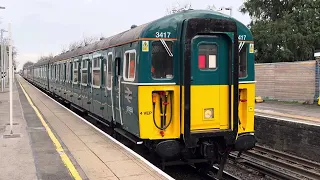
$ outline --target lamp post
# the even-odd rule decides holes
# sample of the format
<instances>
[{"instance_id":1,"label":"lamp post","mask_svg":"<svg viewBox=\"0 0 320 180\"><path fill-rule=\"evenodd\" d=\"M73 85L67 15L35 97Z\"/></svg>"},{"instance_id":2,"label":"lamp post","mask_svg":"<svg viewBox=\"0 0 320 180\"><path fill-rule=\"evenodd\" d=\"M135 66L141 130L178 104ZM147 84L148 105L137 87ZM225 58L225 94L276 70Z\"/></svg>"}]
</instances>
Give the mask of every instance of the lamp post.
<instances>
[{"instance_id":1,"label":"lamp post","mask_svg":"<svg viewBox=\"0 0 320 180\"><path fill-rule=\"evenodd\" d=\"M1 57L0 55L1 61L1 91L3 92L5 84L4 82L5 78L4 76L5 68L5 62L4 58L5 56L4 52L5 54L4 47L5 49L4 44L3 33L8 31L5 31L7 30L1 29L0 31L1 35L0 33L1 47Z\"/></svg>"},{"instance_id":2,"label":"lamp post","mask_svg":"<svg viewBox=\"0 0 320 180\"><path fill-rule=\"evenodd\" d=\"M0 64L1 66L1 71L0 69L1 73L1 90L3 93L4 83L4 79L3 75L4 71L4 58L3 43L3 31L1 28L1 38L0 36L1 40L0 38L1 42L1 51L0 55L1 54L0 58L1 60ZM5 7L1 6L0 5L0 9L5 9Z\"/></svg>"},{"instance_id":3,"label":"lamp post","mask_svg":"<svg viewBox=\"0 0 320 180\"><path fill-rule=\"evenodd\" d=\"M13 87L12 81L14 77L13 74L12 51L12 41L11 36L12 38L11 31L11 25L10 22L8 26L9 38L9 44L8 42L9 50L9 83L10 95L9 93L10 99L10 133L13 134L13 101L13 95L12 93L13 89L12 85Z\"/></svg>"}]
</instances>

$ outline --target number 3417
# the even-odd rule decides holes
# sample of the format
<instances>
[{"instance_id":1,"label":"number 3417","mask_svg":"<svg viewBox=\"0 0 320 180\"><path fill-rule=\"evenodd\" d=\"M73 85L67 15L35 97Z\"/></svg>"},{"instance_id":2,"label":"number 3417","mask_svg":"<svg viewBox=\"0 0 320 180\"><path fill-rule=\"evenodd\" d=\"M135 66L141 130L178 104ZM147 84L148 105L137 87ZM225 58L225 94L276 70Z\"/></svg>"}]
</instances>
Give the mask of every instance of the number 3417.
<instances>
[{"instance_id":1,"label":"number 3417","mask_svg":"<svg viewBox=\"0 0 320 180\"><path fill-rule=\"evenodd\" d=\"M155 36L157 37L155 38L170 38L171 32L156 32Z\"/></svg>"}]
</instances>

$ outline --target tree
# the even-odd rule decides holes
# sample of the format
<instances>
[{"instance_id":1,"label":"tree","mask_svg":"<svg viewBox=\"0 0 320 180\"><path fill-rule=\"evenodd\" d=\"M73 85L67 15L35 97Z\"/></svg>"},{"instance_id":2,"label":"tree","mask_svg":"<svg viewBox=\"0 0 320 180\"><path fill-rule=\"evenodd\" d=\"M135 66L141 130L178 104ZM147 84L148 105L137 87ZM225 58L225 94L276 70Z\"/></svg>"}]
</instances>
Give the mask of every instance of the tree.
<instances>
[{"instance_id":1,"label":"tree","mask_svg":"<svg viewBox=\"0 0 320 180\"><path fill-rule=\"evenodd\" d=\"M35 64L33 62L29 61L28 61L23 65L23 69L24 69L29 66Z\"/></svg>"},{"instance_id":2,"label":"tree","mask_svg":"<svg viewBox=\"0 0 320 180\"><path fill-rule=\"evenodd\" d=\"M268 62L291 61L301 61L313 59L314 50L320 47L320 1L308 0L246 0L240 10L243 13L248 13L252 19L252 20L249 26L250 27L254 37L256 52L256 58L257 62Z\"/></svg>"},{"instance_id":3,"label":"tree","mask_svg":"<svg viewBox=\"0 0 320 180\"><path fill-rule=\"evenodd\" d=\"M13 64L16 68L17 67L17 63L16 59L18 52L17 53L17 48L14 46L12 46L12 56ZM8 43L9 45L9 39L7 38L3 38L3 42L5 46L6 52L9 52L9 48Z\"/></svg>"},{"instance_id":4,"label":"tree","mask_svg":"<svg viewBox=\"0 0 320 180\"><path fill-rule=\"evenodd\" d=\"M66 53L68 50L66 46L63 46L61 51L62 53Z\"/></svg>"},{"instance_id":5,"label":"tree","mask_svg":"<svg viewBox=\"0 0 320 180\"><path fill-rule=\"evenodd\" d=\"M68 52L66 51L70 50L69 51L85 46L96 42L100 40L100 38L92 36L86 37L84 35L83 40L75 41L69 44L68 50L66 49L68 48L64 47L62 49L62 53Z\"/></svg>"},{"instance_id":6,"label":"tree","mask_svg":"<svg viewBox=\"0 0 320 180\"><path fill-rule=\"evenodd\" d=\"M46 60L50 60L54 57L52 53L47 56L40 56L37 62L45 61Z\"/></svg>"},{"instance_id":7,"label":"tree","mask_svg":"<svg viewBox=\"0 0 320 180\"><path fill-rule=\"evenodd\" d=\"M69 49L70 51L76 49L80 47L82 47L82 41L76 41L69 44Z\"/></svg>"},{"instance_id":8,"label":"tree","mask_svg":"<svg viewBox=\"0 0 320 180\"><path fill-rule=\"evenodd\" d=\"M85 46L96 42L100 40L100 38L92 36L88 37L83 37L83 43L81 43Z\"/></svg>"}]
</instances>

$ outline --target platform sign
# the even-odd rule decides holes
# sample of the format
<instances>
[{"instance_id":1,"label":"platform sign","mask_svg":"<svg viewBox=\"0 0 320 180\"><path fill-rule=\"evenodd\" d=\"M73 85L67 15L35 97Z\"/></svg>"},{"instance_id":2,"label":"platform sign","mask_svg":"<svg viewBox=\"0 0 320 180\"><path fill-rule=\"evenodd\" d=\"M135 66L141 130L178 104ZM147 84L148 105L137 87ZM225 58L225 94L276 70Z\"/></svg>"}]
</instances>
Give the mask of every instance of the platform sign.
<instances>
[{"instance_id":1,"label":"platform sign","mask_svg":"<svg viewBox=\"0 0 320 180\"><path fill-rule=\"evenodd\" d=\"M142 51L144 52L148 52L149 50L149 41L142 41Z\"/></svg>"}]
</instances>

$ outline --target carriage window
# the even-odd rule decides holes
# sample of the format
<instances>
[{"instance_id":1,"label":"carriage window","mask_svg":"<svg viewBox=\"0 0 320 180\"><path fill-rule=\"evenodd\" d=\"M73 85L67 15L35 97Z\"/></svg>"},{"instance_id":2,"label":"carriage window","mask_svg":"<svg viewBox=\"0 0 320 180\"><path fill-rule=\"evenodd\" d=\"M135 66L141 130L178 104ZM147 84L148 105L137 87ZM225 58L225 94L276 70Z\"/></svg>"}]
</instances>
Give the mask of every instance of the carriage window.
<instances>
[{"instance_id":1,"label":"carriage window","mask_svg":"<svg viewBox=\"0 0 320 180\"><path fill-rule=\"evenodd\" d=\"M239 55L239 76L240 78L248 76L247 75L247 53L248 45L250 44L245 43L241 49Z\"/></svg>"},{"instance_id":2,"label":"carriage window","mask_svg":"<svg viewBox=\"0 0 320 180\"><path fill-rule=\"evenodd\" d=\"M112 81L111 77L112 73L111 75L112 70L111 72L112 66L112 54L109 54L106 62L105 69L105 84L109 90L111 87L111 79Z\"/></svg>"},{"instance_id":3,"label":"carriage window","mask_svg":"<svg viewBox=\"0 0 320 180\"><path fill-rule=\"evenodd\" d=\"M67 63L64 63L63 66L63 80L65 83L66 79L66 75L67 67L66 69Z\"/></svg>"},{"instance_id":4,"label":"carriage window","mask_svg":"<svg viewBox=\"0 0 320 180\"><path fill-rule=\"evenodd\" d=\"M54 64L55 68L54 80L56 80L58 76L57 74L58 70L58 65L56 63L55 66Z\"/></svg>"},{"instance_id":5,"label":"carriage window","mask_svg":"<svg viewBox=\"0 0 320 180\"><path fill-rule=\"evenodd\" d=\"M83 60L82 62L81 77L81 83L83 84L87 84L88 82L88 62L87 60Z\"/></svg>"},{"instance_id":6,"label":"carriage window","mask_svg":"<svg viewBox=\"0 0 320 180\"><path fill-rule=\"evenodd\" d=\"M72 70L72 62L68 62L68 67L69 65L68 70L68 82L72 82L73 78L72 80L72 73L73 75Z\"/></svg>"},{"instance_id":7,"label":"carriage window","mask_svg":"<svg viewBox=\"0 0 320 180\"><path fill-rule=\"evenodd\" d=\"M135 74L136 58L135 60L136 53L131 51L132 52L126 52L125 55L125 64L124 79L129 81L133 81L135 78Z\"/></svg>"},{"instance_id":8,"label":"carriage window","mask_svg":"<svg viewBox=\"0 0 320 180\"><path fill-rule=\"evenodd\" d=\"M53 73L54 77L54 81L56 78L56 74L57 68L56 70L56 65L54 65L54 75Z\"/></svg>"},{"instance_id":9,"label":"carriage window","mask_svg":"<svg viewBox=\"0 0 320 180\"><path fill-rule=\"evenodd\" d=\"M78 82L78 62L76 61L74 62L73 63L73 82L76 83Z\"/></svg>"},{"instance_id":10,"label":"carriage window","mask_svg":"<svg viewBox=\"0 0 320 180\"><path fill-rule=\"evenodd\" d=\"M209 70L216 69L217 67L217 47L218 46L210 44L212 45L206 44L205 46L204 44L199 46L198 59L198 65L199 69L204 70Z\"/></svg>"},{"instance_id":11,"label":"carriage window","mask_svg":"<svg viewBox=\"0 0 320 180\"><path fill-rule=\"evenodd\" d=\"M55 72L54 76L55 74L54 79L56 80L57 79L57 75L58 69L57 64L53 65L55 66Z\"/></svg>"},{"instance_id":12,"label":"carriage window","mask_svg":"<svg viewBox=\"0 0 320 180\"><path fill-rule=\"evenodd\" d=\"M53 73L52 75L53 71L53 67L54 66L50 65L50 78L52 81L53 75Z\"/></svg>"},{"instance_id":13,"label":"carriage window","mask_svg":"<svg viewBox=\"0 0 320 180\"><path fill-rule=\"evenodd\" d=\"M93 68L97 68L100 67L100 57L97 57L93 59Z\"/></svg>"},{"instance_id":14,"label":"carriage window","mask_svg":"<svg viewBox=\"0 0 320 180\"><path fill-rule=\"evenodd\" d=\"M173 78L173 57L169 57L168 53L160 41L156 41L152 43L152 68L151 66L152 77L158 79L165 79L163 78L169 79ZM172 53L172 49L173 43L169 41L165 42Z\"/></svg>"},{"instance_id":15,"label":"carriage window","mask_svg":"<svg viewBox=\"0 0 320 180\"><path fill-rule=\"evenodd\" d=\"M96 86L100 86L101 73L100 70L100 57L97 57L93 59L93 67L92 71L93 77L92 75L93 81L93 85Z\"/></svg>"},{"instance_id":16,"label":"carriage window","mask_svg":"<svg viewBox=\"0 0 320 180\"><path fill-rule=\"evenodd\" d=\"M70 81L69 80L69 62L66 62L66 82Z\"/></svg>"},{"instance_id":17,"label":"carriage window","mask_svg":"<svg viewBox=\"0 0 320 180\"><path fill-rule=\"evenodd\" d=\"M55 72L56 74L56 65L53 65L53 69L52 76L53 74L52 79L55 80L56 76Z\"/></svg>"},{"instance_id":18,"label":"carriage window","mask_svg":"<svg viewBox=\"0 0 320 180\"><path fill-rule=\"evenodd\" d=\"M60 64L60 81L63 81L64 79L64 63Z\"/></svg>"},{"instance_id":19,"label":"carriage window","mask_svg":"<svg viewBox=\"0 0 320 180\"><path fill-rule=\"evenodd\" d=\"M61 71L61 64L58 64L57 67L58 71L57 69L57 80L59 81L61 78L61 73L60 75Z\"/></svg>"}]
</instances>

